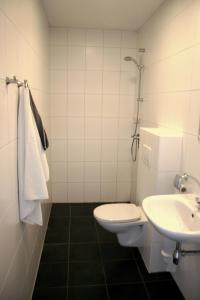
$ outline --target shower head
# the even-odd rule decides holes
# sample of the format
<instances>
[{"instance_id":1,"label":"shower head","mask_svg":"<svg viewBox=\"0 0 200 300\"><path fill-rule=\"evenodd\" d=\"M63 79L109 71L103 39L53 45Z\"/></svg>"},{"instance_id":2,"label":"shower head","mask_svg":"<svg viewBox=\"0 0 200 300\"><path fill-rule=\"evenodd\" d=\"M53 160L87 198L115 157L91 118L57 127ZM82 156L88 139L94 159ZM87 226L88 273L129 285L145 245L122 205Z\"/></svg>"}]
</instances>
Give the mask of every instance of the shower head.
<instances>
[{"instance_id":1,"label":"shower head","mask_svg":"<svg viewBox=\"0 0 200 300\"><path fill-rule=\"evenodd\" d=\"M123 60L128 61L133 61L139 70L141 70L143 67L143 65L138 64L137 60L134 58L130 56L127 56L123 58L125 59Z\"/></svg>"},{"instance_id":2,"label":"shower head","mask_svg":"<svg viewBox=\"0 0 200 300\"><path fill-rule=\"evenodd\" d=\"M134 59L130 56L127 56L123 58L125 59L123 60L128 61L132 61Z\"/></svg>"}]
</instances>

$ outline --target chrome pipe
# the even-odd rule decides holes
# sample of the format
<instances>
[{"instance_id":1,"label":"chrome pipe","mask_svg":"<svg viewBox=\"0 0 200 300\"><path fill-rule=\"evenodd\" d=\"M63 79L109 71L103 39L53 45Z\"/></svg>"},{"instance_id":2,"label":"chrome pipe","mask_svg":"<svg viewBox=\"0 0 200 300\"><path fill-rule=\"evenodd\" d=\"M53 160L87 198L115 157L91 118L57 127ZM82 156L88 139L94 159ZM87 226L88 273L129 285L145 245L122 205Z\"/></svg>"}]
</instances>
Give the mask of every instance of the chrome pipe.
<instances>
[{"instance_id":1,"label":"chrome pipe","mask_svg":"<svg viewBox=\"0 0 200 300\"><path fill-rule=\"evenodd\" d=\"M181 249L181 244L180 242L176 242L176 247L173 253L173 264L178 265L181 257L189 256L200 255L200 250L187 250Z\"/></svg>"}]
</instances>

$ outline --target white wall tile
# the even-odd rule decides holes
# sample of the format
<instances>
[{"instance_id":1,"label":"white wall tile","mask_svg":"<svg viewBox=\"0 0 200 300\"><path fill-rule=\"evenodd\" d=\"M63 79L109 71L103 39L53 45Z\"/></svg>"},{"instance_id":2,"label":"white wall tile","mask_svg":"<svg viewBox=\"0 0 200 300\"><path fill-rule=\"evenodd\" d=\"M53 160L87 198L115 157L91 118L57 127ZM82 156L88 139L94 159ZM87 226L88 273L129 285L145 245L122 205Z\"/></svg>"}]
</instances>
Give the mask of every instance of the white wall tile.
<instances>
[{"instance_id":1,"label":"white wall tile","mask_svg":"<svg viewBox=\"0 0 200 300\"><path fill-rule=\"evenodd\" d=\"M199 1L189 1L177 1L167 2L162 5L157 12L143 27L139 32L138 38L139 42L138 47L144 47L150 50L147 57L143 56L145 64L143 90L145 93L144 98L147 100L143 107L143 121L153 127L163 126L173 129L179 128L184 132L183 141L182 164L180 168L181 172L187 172L200 179L198 162L199 148L199 143L196 136L198 128L198 117L199 106L196 99L192 99L191 94L196 95L198 100L199 84L199 45L197 44L199 40L199 19L200 5ZM185 298L195 299L200 292L199 285L195 280L198 275L198 270L194 268L198 263L198 259L194 257L184 258L184 262L180 267L178 272L173 276L178 284ZM167 177L173 178L173 174L160 174L161 186L166 189ZM193 193L195 190L195 185L192 185ZM197 40L194 38L196 33ZM187 107L189 103L190 109ZM187 280L190 276L191 280ZM170 181L172 187L172 180Z\"/></svg>"},{"instance_id":2,"label":"white wall tile","mask_svg":"<svg viewBox=\"0 0 200 300\"><path fill-rule=\"evenodd\" d=\"M66 45L67 43L67 33L66 29L58 28L51 28L50 31L50 44L53 45Z\"/></svg>"},{"instance_id":3,"label":"white wall tile","mask_svg":"<svg viewBox=\"0 0 200 300\"><path fill-rule=\"evenodd\" d=\"M134 126L133 121L132 119L120 118L119 120L118 137L121 138L130 138L133 133Z\"/></svg>"},{"instance_id":4,"label":"white wall tile","mask_svg":"<svg viewBox=\"0 0 200 300\"><path fill-rule=\"evenodd\" d=\"M51 48L50 67L52 69L66 69L67 63L67 48L63 46L52 46Z\"/></svg>"},{"instance_id":5,"label":"white wall tile","mask_svg":"<svg viewBox=\"0 0 200 300\"><path fill-rule=\"evenodd\" d=\"M200 60L199 55L200 47L198 46L194 48L193 52L192 65L192 69L191 84L191 88L194 89L199 89L199 85L200 81L199 78L200 72L199 74L200 70L199 72Z\"/></svg>"},{"instance_id":6,"label":"white wall tile","mask_svg":"<svg viewBox=\"0 0 200 300\"><path fill-rule=\"evenodd\" d=\"M52 162L51 167L51 178L53 183L58 182L66 182L67 180L67 175L66 164L63 162Z\"/></svg>"},{"instance_id":7,"label":"white wall tile","mask_svg":"<svg viewBox=\"0 0 200 300\"><path fill-rule=\"evenodd\" d=\"M103 140L102 143L102 161L116 161L117 159L117 140Z\"/></svg>"},{"instance_id":8,"label":"white wall tile","mask_svg":"<svg viewBox=\"0 0 200 300\"><path fill-rule=\"evenodd\" d=\"M66 72L62 70L52 70L50 73L50 82L51 92L53 93L62 94L66 92L66 82L67 84L66 76Z\"/></svg>"},{"instance_id":9,"label":"white wall tile","mask_svg":"<svg viewBox=\"0 0 200 300\"><path fill-rule=\"evenodd\" d=\"M4 84L0 84L0 100L1 98L0 105L0 147L8 143L8 108L7 99L5 91Z\"/></svg>"},{"instance_id":10,"label":"white wall tile","mask_svg":"<svg viewBox=\"0 0 200 300\"><path fill-rule=\"evenodd\" d=\"M132 163L130 162L119 162L118 165L117 176L117 180L122 182L123 181L132 181Z\"/></svg>"},{"instance_id":11,"label":"white wall tile","mask_svg":"<svg viewBox=\"0 0 200 300\"><path fill-rule=\"evenodd\" d=\"M116 202L116 182L102 182L101 187L101 201L104 202Z\"/></svg>"},{"instance_id":12,"label":"white wall tile","mask_svg":"<svg viewBox=\"0 0 200 300\"><path fill-rule=\"evenodd\" d=\"M100 200L100 183L96 182L86 182L85 185L85 195L84 199L85 197L85 202L99 202Z\"/></svg>"},{"instance_id":13,"label":"white wall tile","mask_svg":"<svg viewBox=\"0 0 200 300\"><path fill-rule=\"evenodd\" d=\"M103 117L117 117L119 113L119 96L117 95L103 95L103 111L102 113Z\"/></svg>"},{"instance_id":14,"label":"white wall tile","mask_svg":"<svg viewBox=\"0 0 200 300\"><path fill-rule=\"evenodd\" d=\"M66 140L64 139L62 140L51 140L51 160L52 162L59 161L64 161L62 162L66 161L66 155L67 151L66 144Z\"/></svg>"},{"instance_id":15,"label":"white wall tile","mask_svg":"<svg viewBox=\"0 0 200 300\"><path fill-rule=\"evenodd\" d=\"M103 162L101 165L101 181L104 182L112 182L116 181L117 175L117 164L115 163L107 162Z\"/></svg>"},{"instance_id":16,"label":"white wall tile","mask_svg":"<svg viewBox=\"0 0 200 300\"><path fill-rule=\"evenodd\" d=\"M99 71L86 71L86 93L93 94L98 94L102 92L102 73Z\"/></svg>"},{"instance_id":17,"label":"white wall tile","mask_svg":"<svg viewBox=\"0 0 200 300\"><path fill-rule=\"evenodd\" d=\"M120 140L119 138L118 142L118 161L131 161L131 151L132 139L130 138L128 139L124 139Z\"/></svg>"},{"instance_id":18,"label":"white wall tile","mask_svg":"<svg viewBox=\"0 0 200 300\"><path fill-rule=\"evenodd\" d=\"M78 46L84 46L86 42L86 34L85 30L81 29L75 29L71 28L73 29L68 29L68 43L69 45Z\"/></svg>"},{"instance_id":19,"label":"white wall tile","mask_svg":"<svg viewBox=\"0 0 200 300\"><path fill-rule=\"evenodd\" d=\"M66 118L62 117L52 117L51 120L51 138L56 139L65 139L67 135L67 127Z\"/></svg>"},{"instance_id":20,"label":"white wall tile","mask_svg":"<svg viewBox=\"0 0 200 300\"><path fill-rule=\"evenodd\" d=\"M130 95L120 95L120 96L119 113L120 117L132 117L134 112L135 104L136 99L135 98L133 95L129 96Z\"/></svg>"},{"instance_id":21,"label":"white wall tile","mask_svg":"<svg viewBox=\"0 0 200 300\"><path fill-rule=\"evenodd\" d=\"M18 97L17 90L16 86L12 85L14 86L9 86L9 89L7 95L7 100L6 98L8 109L8 135L9 141L12 141L17 138L17 116L16 112L18 108Z\"/></svg>"},{"instance_id":22,"label":"white wall tile","mask_svg":"<svg viewBox=\"0 0 200 300\"><path fill-rule=\"evenodd\" d=\"M68 182L83 182L84 170L84 168L83 163L79 162L68 162L68 168L67 172L68 176Z\"/></svg>"},{"instance_id":23,"label":"white wall tile","mask_svg":"<svg viewBox=\"0 0 200 300\"><path fill-rule=\"evenodd\" d=\"M101 140L85 140L85 159L84 159L86 162L91 161L100 161L101 157Z\"/></svg>"},{"instance_id":24,"label":"white wall tile","mask_svg":"<svg viewBox=\"0 0 200 300\"><path fill-rule=\"evenodd\" d=\"M54 203L59 202L57 203L62 202L60 203L65 202L63 203L67 202L67 189L68 191L67 184L65 183L53 183L52 186L52 200Z\"/></svg>"},{"instance_id":25,"label":"white wall tile","mask_svg":"<svg viewBox=\"0 0 200 300\"><path fill-rule=\"evenodd\" d=\"M188 172L200 180L199 165L198 167L199 144L197 136L199 113L198 97L199 89L199 46L196 41L199 40L199 27L198 29L200 6L199 1L173 1L164 3L157 12L142 28L139 32L138 38L139 42L138 47L144 47L151 50L143 56L145 66L143 80L144 99L146 99L142 106L142 121L152 127L164 126L173 129L180 128L184 133L183 142L182 163L180 170L183 172ZM193 267L197 265L198 259L194 257L184 258L184 264L181 265L178 272L173 276L178 284L185 298L195 299L200 292L199 285L195 280L198 275L198 270ZM159 174L162 188L168 188L168 192L172 184L174 173ZM196 192L196 188L194 183L190 191ZM170 185L167 184L166 178L169 179ZM198 40L194 39L195 33ZM186 280L189 276L191 280Z\"/></svg>"},{"instance_id":26,"label":"white wall tile","mask_svg":"<svg viewBox=\"0 0 200 300\"><path fill-rule=\"evenodd\" d=\"M73 182L69 183L68 184L68 199L69 203L82 203L84 200L84 190L83 183Z\"/></svg>"},{"instance_id":27,"label":"white wall tile","mask_svg":"<svg viewBox=\"0 0 200 300\"><path fill-rule=\"evenodd\" d=\"M67 130L68 138L71 139L83 139L84 137L84 118L75 117L73 118L68 118L67 123Z\"/></svg>"},{"instance_id":28,"label":"white wall tile","mask_svg":"<svg viewBox=\"0 0 200 300\"><path fill-rule=\"evenodd\" d=\"M130 31L131 32L127 31L123 31L122 34L122 47L134 48L138 48L135 46L137 46L136 44L137 40L136 39L136 35L135 33Z\"/></svg>"},{"instance_id":29,"label":"white wall tile","mask_svg":"<svg viewBox=\"0 0 200 300\"><path fill-rule=\"evenodd\" d=\"M67 112L68 116L84 116L84 95L78 94L68 94L67 108Z\"/></svg>"},{"instance_id":30,"label":"white wall tile","mask_svg":"<svg viewBox=\"0 0 200 300\"><path fill-rule=\"evenodd\" d=\"M121 41L122 35L121 31L111 30L105 30L104 33L104 46L107 47L121 47Z\"/></svg>"},{"instance_id":31,"label":"white wall tile","mask_svg":"<svg viewBox=\"0 0 200 300\"><path fill-rule=\"evenodd\" d=\"M131 201L131 188L132 182L118 182L117 185L117 201L120 202L124 202Z\"/></svg>"},{"instance_id":32,"label":"white wall tile","mask_svg":"<svg viewBox=\"0 0 200 300\"><path fill-rule=\"evenodd\" d=\"M101 138L101 119L99 118L87 118L85 121L85 135L86 139L97 139Z\"/></svg>"},{"instance_id":33,"label":"white wall tile","mask_svg":"<svg viewBox=\"0 0 200 300\"><path fill-rule=\"evenodd\" d=\"M104 65L103 67L105 71L120 71L120 59L121 61L120 52L120 48L104 48Z\"/></svg>"},{"instance_id":34,"label":"white wall tile","mask_svg":"<svg viewBox=\"0 0 200 300\"><path fill-rule=\"evenodd\" d=\"M68 69L73 70L81 70L85 68L85 47L81 47L75 46L77 47L73 46L75 47L68 47L68 59L67 63Z\"/></svg>"},{"instance_id":35,"label":"white wall tile","mask_svg":"<svg viewBox=\"0 0 200 300\"><path fill-rule=\"evenodd\" d=\"M104 139L110 139L110 138L112 139L117 138L118 132L118 119L116 118L105 118L103 119L102 120L102 135Z\"/></svg>"},{"instance_id":36,"label":"white wall tile","mask_svg":"<svg viewBox=\"0 0 200 300\"><path fill-rule=\"evenodd\" d=\"M86 35L86 40L87 46L102 46L103 44L103 32L101 30L89 29L88 28Z\"/></svg>"},{"instance_id":37,"label":"white wall tile","mask_svg":"<svg viewBox=\"0 0 200 300\"><path fill-rule=\"evenodd\" d=\"M53 74L56 79L53 88L51 111L52 120L53 134L54 148L52 154L52 161L65 162L65 164L75 163L72 167L67 166L67 173L72 173L67 179L70 183L70 193L68 193L68 201L98 201L102 201L102 197L100 193L100 180L109 180L110 192L107 188L108 199L114 199L112 189L115 185L115 190L114 194L116 199L116 184L113 184L113 180L116 180L116 167L117 161L126 162L130 162L130 155L128 147L130 147L130 120L132 120L134 115L134 97L137 73L133 63L124 63L123 56L127 55L136 56L136 50L133 46L135 39L135 33L112 30L80 29L70 28L60 32L56 41L55 33L51 33L55 36L51 37L52 53L51 63L55 71L65 71L64 87L59 87L60 83L61 73ZM113 165L106 176L101 177L102 168L99 166L102 162ZM76 163L82 163L86 163L83 176L79 176L82 171L78 172ZM55 143L56 140L65 139L65 144L64 149L61 149L62 142ZM59 55L60 48L67 51ZM74 190L79 186L80 188L79 193ZM64 64L63 60L67 60L67 65ZM76 178L74 183L72 180L73 176ZM54 158L59 155L59 159ZM56 54L57 47L59 49Z\"/></svg>"},{"instance_id":38,"label":"white wall tile","mask_svg":"<svg viewBox=\"0 0 200 300\"><path fill-rule=\"evenodd\" d=\"M16 254L15 248L18 244L22 237L22 232L19 225L17 225L19 222L18 218L17 203L13 201L13 204L9 206L9 209L7 208L6 212L2 218L1 219L1 229L0 236L3 242L5 243L2 243L1 248L0 261L1 259L1 268L2 272L0 274L0 278L2 283L4 282L5 278L5 274L8 270L7 269L9 265L9 261L12 256L13 259L15 252ZM13 229L12 223L16 224Z\"/></svg>"},{"instance_id":39,"label":"white wall tile","mask_svg":"<svg viewBox=\"0 0 200 300\"><path fill-rule=\"evenodd\" d=\"M70 162L80 162L84 161L84 140L68 140L67 150L68 160Z\"/></svg>"},{"instance_id":40,"label":"white wall tile","mask_svg":"<svg viewBox=\"0 0 200 300\"><path fill-rule=\"evenodd\" d=\"M57 117L62 116L66 116L67 112L67 102L66 95L62 94L53 94L50 96L51 106L51 116L55 116Z\"/></svg>"},{"instance_id":41,"label":"white wall tile","mask_svg":"<svg viewBox=\"0 0 200 300\"><path fill-rule=\"evenodd\" d=\"M85 165L85 182L99 182L100 180L100 163L98 162L86 162Z\"/></svg>"},{"instance_id":42,"label":"white wall tile","mask_svg":"<svg viewBox=\"0 0 200 300\"><path fill-rule=\"evenodd\" d=\"M71 203L82 203L84 200L84 188L83 183L69 183L68 186L68 202Z\"/></svg>"},{"instance_id":43,"label":"white wall tile","mask_svg":"<svg viewBox=\"0 0 200 300\"><path fill-rule=\"evenodd\" d=\"M18 90L16 85L10 85L6 87L3 79L6 75L10 77L16 75L20 80L27 79L36 104L45 125L50 141L50 128L49 124L50 110L50 78L48 60L49 62L49 32L47 20L44 14L42 6L39 1L30 0L21 6L16 3L1 2L0 7L0 38L1 42L0 49L0 128L0 163L1 167L0 184L1 193L0 198L0 236L1 240L0 261L0 299L30 299L33 288L39 261L39 253L42 249L46 226L51 206L49 200L42 203L43 219L44 226L32 226L20 223L19 214L17 176L17 127L18 105ZM52 86L58 88L58 82ZM28 267L32 265L31 271ZM28 22L32 26L27 26ZM26 295L24 291L26 286Z\"/></svg>"},{"instance_id":44,"label":"white wall tile","mask_svg":"<svg viewBox=\"0 0 200 300\"><path fill-rule=\"evenodd\" d=\"M102 70L103 66L103 48L101 47L86 47L86 69L89 70Z\"/></svg>"},{"instance_id":45,"label":"white wall tile","mask_svg":"<svg viewBox=\"0 0 200 300\"><path fill-rule=\"evenodd\" d=\"M7 209L8 205L8 201L12 200L11 199L10 180L11 168L10 155L10 151L9 146L4 146L0 151L0 160L1 168L0 185L1 192L0 199L0 207L1 211L5 211Z\"/></svg>"},{"instance_id":46,"label":"white wall tile","mask_svg":"<svg viewBox=\"0 0 200 300\"><path fill-rule=\"evenodd\" d=\"M106 94L119 94L119 89L120 77L120 73L118 72L105 72L107 71L103 72L103 93Z\"/></svg>"},{"instance_id":47,"label":"white wall tile","mask_svg":"<svg viewBox=\"0 0 200 300\"><path fill-rule=\"evenodd\" d=\"M102 104L102 97L101 95L91 94L86 94L85 97L85 115L89 117L93 116L99 117L101 116Z\"/></svg>"},{"instance_id":48,"label":"white wall tile","mask_svg":"<svg viewBox=\"0 0 200 300\"><path fill-rule=\"evenodd\" d=\"M2 45L5 45L6 41L6 20L1 12L0 13L0 39L2 43ZM1 59L0 62L1 76L4 77L6 73L6 47L2 47L1 45L0 50L0 55Z\"/></svg>"},{"instance_id":49,"label":"white wall tile","mask_svg":"<svg viewBox=\"0 0 200 300\"><path fill-rule=\"evenodd\" d=\"M79 93L83 94L85 90L85 75L84 71L68 71L68 92L71 93Z\"/></svg>"},{"instance_id":50,"label":"white wall tile","mask_svg":"<svg viewBox=\"0 0 200 300\"><path fill-rule=\"evenodd\" d=\"M120 86L120 94L131 95L135 95L135 88L136 76L134 72L123 72L121 73Z\"/></svg>"}]
</instances>

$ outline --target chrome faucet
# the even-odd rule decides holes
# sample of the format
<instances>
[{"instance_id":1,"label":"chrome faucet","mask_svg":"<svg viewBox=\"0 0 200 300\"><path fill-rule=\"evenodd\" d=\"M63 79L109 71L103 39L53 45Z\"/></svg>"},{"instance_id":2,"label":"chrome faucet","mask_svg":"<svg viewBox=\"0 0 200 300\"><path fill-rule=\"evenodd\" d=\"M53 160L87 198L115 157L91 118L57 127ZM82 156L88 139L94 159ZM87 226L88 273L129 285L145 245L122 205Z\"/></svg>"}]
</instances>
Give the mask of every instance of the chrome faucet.
<instances>
[{"instance_id":1,"label":"chrome faucet","mask_svg":"<svg viewBox=\"0 0 200 300\"><path fill-rule=\"evenodd\" d=\"M196 197L195 196L195 200L196 202L198 207L197 208L199 212L200 210L200 196Z\"/></svg>"},{"instance_id":2,"label":"chrome faucet","mask_svg":"<svg viewBox=\"0 0 200 300\"><path fill-rule=\"evenodd\" d=\"M179 191L180 192L186 192L187 190L187 189L184 184L188 179L192 179L195 182L200 186L200 181L196 178L193 176L186 173L185 173L181 175L177 174L175 177L174 181L174 185ZM196 196L198 197L195 197L195 200L198 206L198 211L200 211L200 196Z\"/></svg>"}]
</instances>

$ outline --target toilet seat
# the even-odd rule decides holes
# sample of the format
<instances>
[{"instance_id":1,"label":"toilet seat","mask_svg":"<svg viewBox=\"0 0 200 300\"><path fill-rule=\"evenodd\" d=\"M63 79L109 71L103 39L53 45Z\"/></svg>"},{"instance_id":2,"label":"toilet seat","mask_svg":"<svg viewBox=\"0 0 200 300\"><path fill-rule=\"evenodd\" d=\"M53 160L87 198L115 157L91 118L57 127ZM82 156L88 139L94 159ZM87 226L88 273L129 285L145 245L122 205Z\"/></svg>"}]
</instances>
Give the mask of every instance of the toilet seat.
<instances>
[{"instance_id":1,"label":"toilet seat","mask_svg":"<svg viewBox=\"0 0 200 300\"><path fill-rule=\"evenodd\" d=\"M98 219L107 222L112 222L122 223L133 222L138 220L141 218L141 214L140 210L135 204L129 203L114 203L112 204L106 204L99 206L98 207L94 209L94 217Z\"/></svg>"}]
</instances>

